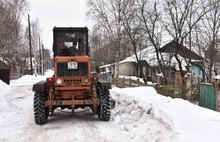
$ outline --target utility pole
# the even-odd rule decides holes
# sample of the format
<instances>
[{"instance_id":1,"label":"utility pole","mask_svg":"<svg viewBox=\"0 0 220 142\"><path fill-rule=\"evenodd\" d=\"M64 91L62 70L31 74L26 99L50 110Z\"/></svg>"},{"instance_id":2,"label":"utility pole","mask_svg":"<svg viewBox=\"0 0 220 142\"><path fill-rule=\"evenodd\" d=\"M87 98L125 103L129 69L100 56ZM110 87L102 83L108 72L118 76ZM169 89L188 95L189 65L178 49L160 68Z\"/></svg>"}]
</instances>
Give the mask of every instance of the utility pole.
<instances>
[{"instance_id":1,"label":"utility pole","mask_svg":"<svg viewBox=\"0 0 220 142\"><path fill-rule=\"evenodd\" d=\"M39 39L39 54L40 58L39 65L39 71L41 75L43 75L42 68L42 60L41 47L40 36Z\"/></svg>"},{"instance_id":2,"label":"utility pole","mask_svg":"<svg viewBox=\"0 0 220 142\"><path fill-rule=\"evenodd\" d=\"M42 43L42 71L43 75L45 71L45 62L44 49L44 45Z\"/></svg>"},{"instance_id":3,"label":"utility pole","mask_svg":"<svg viewBox=\"0 0 220 142\"><path fill-rule=\"evenodd\" d=\"M31 31L30 18L29 13L28 15L28 21L29 33L28 38L29 36L29 41L30 55L30 61L31 71L31 75L33 75L33 71L32 58L32 52L31 39Z\"/></svg>"}]
</instances>

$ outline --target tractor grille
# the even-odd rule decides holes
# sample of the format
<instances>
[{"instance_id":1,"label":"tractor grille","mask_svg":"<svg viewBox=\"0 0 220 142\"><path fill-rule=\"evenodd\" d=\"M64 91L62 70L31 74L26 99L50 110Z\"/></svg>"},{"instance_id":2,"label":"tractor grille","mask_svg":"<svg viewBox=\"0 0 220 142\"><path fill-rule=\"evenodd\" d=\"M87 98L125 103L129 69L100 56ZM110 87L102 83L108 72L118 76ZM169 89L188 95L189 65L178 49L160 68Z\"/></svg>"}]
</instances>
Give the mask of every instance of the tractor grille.
<instances>
[{"instance_id":1,"label":"tractor grille","mask_svg":"<svg viewBox=\"0 0 220 142\"><path fill-rule=\"evenodd\" d=\"M57 75L58 77L69 76L88 76L88 62L78 62L78 69L68 69L67 62L60 62L62 63L57 63Z\"/></svg>"}]
</instances>

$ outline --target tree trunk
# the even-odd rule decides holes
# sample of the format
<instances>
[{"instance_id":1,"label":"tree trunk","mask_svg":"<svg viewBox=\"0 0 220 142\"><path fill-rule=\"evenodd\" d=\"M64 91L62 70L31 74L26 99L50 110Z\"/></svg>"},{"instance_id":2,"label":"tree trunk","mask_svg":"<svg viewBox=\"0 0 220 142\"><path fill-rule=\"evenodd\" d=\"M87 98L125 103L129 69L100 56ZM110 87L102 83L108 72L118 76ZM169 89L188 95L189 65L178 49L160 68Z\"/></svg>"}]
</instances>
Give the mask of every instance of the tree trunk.
<instances>
[{"instance_id":1,"label":"tree trunk","mask_svg":"<svg viewBox=\"0 0 220 142\"><path fill-rule=\"evenodd\" d=\"M114 77L117 78L119 77L119 51L117 51L116 55L116 59L115 70Z\"/></svg>"},{"instance_id":2,"label":"tree trunk","mask_svg":"<svg viewBox=\"0 0 220 142\"><path fill-rule=\"evenodd\" d=\"M216 79L214 82L214 86L216 95L216 111L219 112L220 112L220 84L219 80Z\"/></svg>"}]
</instances>

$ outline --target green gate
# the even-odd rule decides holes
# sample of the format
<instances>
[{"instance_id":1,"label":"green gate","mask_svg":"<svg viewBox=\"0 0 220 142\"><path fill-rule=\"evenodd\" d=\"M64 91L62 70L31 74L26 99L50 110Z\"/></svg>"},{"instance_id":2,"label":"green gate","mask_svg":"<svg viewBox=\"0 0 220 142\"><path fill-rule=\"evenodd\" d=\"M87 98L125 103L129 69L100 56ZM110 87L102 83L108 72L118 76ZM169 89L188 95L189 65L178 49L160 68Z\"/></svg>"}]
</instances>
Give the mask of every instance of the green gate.
<instances>
[{"instance_id":1,"label":"green gate","mask_svg":"<svg viewBox=\"0 0 220 142\"><path fill-rule=\"evenodd\" d=\"M200 93L199 106L200 106L211 109L212 110L216 110L216 96L213 85L209 83L200 83Z\"/></svg>"}]
</instances>

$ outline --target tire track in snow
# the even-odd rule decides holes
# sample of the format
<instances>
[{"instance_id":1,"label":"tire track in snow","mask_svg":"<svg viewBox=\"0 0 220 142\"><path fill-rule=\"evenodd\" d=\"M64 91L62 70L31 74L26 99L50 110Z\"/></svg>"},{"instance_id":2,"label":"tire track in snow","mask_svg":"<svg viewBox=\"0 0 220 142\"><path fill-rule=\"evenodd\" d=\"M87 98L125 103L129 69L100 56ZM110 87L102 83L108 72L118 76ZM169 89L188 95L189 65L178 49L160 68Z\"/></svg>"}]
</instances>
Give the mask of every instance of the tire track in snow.
<instances>
[{"instance_id":1,"label":"tire track in snow","mask_svg":"<svg viewBox=\"0 0 220 142\"><path fill-rule=\"evenodd\" d=\"M76 113L72 115L71 113L73 112L69 111L68 112L68 113L63 112L55 111L54 116L50 117L47 124L39 126L39 125L34 124L34 121L29 121L26 132L24 141L32 142L37 141L57 142L60 141L75 141L96 142L109 142L109 140L108 140L103 137L99 136L100 130L93 124L99 121L97 117L96 117L89 111L76 112Z\"/></svg>"}]
</instances>

